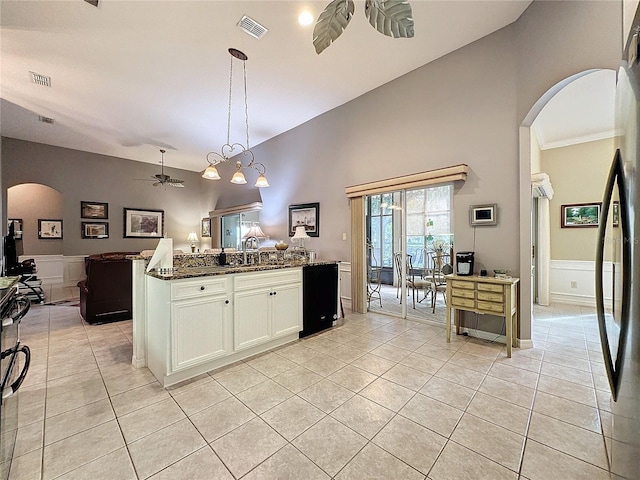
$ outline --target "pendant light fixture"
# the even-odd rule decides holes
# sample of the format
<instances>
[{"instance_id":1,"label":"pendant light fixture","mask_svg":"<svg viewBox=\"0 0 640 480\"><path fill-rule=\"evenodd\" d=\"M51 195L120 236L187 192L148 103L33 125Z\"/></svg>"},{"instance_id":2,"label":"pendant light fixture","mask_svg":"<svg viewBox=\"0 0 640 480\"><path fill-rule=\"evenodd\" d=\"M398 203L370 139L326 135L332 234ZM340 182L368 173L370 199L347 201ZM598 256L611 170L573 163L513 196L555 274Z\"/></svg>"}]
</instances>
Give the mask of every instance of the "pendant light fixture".
<instances>
[{"instance_id":1,"label":"pendant light fixture","mask_svg":"<svg viewBox=\"0 0 640 480\"><path fill-rule=\"evenodd\" d=\"M206 179L217 180L221 178L217 170L216 165L225 162L230 162L232 157L241 154L248 159L248 163L243 164L241 159L236 161L236 170L230 182L236 184L246 184L247 182L242 170L249 168L256 170L259 175L255 184L256 187L270 187L265 175L266 171L264 164L255 161L253 152L250 150L247 95L246 80L246 61L248 58L246 54L234 48L229 48L228 50L231 56L230 65L228 115L227 142L221 148L220 152L209 152L206 157L208 164L207 168L202 172L202 177ZM233 77L233 66L234 58L242 61L243 65L244 98L245 114L246 140L246 146L240 143L230 143L230 133Z\"/></svg>"}]
</instances>

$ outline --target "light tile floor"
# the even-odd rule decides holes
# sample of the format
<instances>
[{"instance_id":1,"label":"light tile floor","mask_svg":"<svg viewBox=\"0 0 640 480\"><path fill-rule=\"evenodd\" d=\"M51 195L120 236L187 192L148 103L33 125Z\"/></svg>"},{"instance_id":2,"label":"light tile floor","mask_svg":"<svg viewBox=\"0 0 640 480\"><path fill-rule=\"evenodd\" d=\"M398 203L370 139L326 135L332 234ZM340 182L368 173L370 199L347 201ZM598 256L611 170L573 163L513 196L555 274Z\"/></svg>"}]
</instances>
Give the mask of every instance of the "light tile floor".
<instances>
[{"instance_id":1,"label":"light tile floor","mask_svg":"<svg viewBox=\"0 0 640 480\"><path fill-rule=\"evenodd\" d=\"M609 398L593 311L564 305L536 309L533 330L535 349L514 349L513 358L506 359L504 346L461 335L446 343L443 328L376 314L348 315L344 325L169 389L163 389L148 370L131 367L132 321L93 326L83 323L76 306L34 306L22 323L22 340L32 348L32 368L19 394L20 416L11 479L305 479L545 479L608 479L606 442Z\"/></svg>"}]
</instances>

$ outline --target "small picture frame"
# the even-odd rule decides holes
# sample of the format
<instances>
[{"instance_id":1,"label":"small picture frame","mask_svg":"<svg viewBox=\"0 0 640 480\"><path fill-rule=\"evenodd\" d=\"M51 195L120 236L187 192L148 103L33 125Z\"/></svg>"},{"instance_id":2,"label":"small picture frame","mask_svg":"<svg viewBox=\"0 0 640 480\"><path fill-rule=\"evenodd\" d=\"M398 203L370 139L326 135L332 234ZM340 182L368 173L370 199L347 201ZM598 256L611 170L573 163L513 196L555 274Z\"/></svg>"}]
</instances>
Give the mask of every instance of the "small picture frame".
<instances>
[{"instance_id":1,"label":"small picture frame","mask_svg":"<svg viewBox=\"0 0 640 480\"><path fill-rule=\"evenodd\" d=\"M81 201L81 218L96 219L108 219L108 203L100 202L85 201Z\"/></svg>"},{"instance_id":2,"label":"small picture frame","mask_svg":"<svg viewBox=\"0 0 640 480\"><path fill-rule=\"evenodd\" d=\"M619 201L614 201L612 205L612 225L615 229L619 227L620 218Z\"/></svg>"},{"instance_id":3,"label":"small picture frame","mask_svg":"<svg viewBox=\"0 0 640 480\"><path fill-rule=\"evenodd\" d=\"M21 219L8 219L8 226L7 231L11 226L13 223L14 231L14 239L22 239L23 229L22 231L23 220Z\"/></svg>"},{"instance_id":4,"label":"small picture frame","mask_svg":"<svg viewBox=\"0 0 640 480\"><path fill-rule=\"evenodd\" d=\"M582 203L561 205L561 228L593 228L598 227L600 218L601 204L600 202L594 202L590 203Z\"/></svg>"},{"instance_id":5,"label":"small picture frame","mask_svg":"<svg viewBox=\"0 0 640 480\"><path fill-rule=\"evenodd\" d=\"M288 224L289 228L289 237L294 237L296 226L304 226L308 236L313 237L319 237L319 203L308 203L306 204L289 205L289 220Z\"/></svg>"},{"instance_id":6,"label":"small picture frame","mask_svg":"<svg viewBox=\"0 0 640 480\"><path fill-rule=\"evenodd\" d=\"M60 219L38 219L38 239L63 239L63 221Z\"/></svg>"},{"instance_id":7,"label":"small picture frame","mask_svg":"<svg viewBox=\"0 0 640 480\"><path fill-rule=\"evenodd\" d=\"M81 238L84 239L104 239L109 238L109 226L108 222L81 222L82 227Z\"/></svg>"},{"instance_id":8,"label":"small picture frame","mask_svg":"<svg viewBox=\"0 0 640 480\"><path fill-rule=\"evenodd\" d=\"M210 217L206 217L202 219L201 224L201 237L211 237L211 219Z\"/></svg>"},{"instance_id":9,"label":"small picture frame","mask_svg":"<svg viewBox=\"0 0 640 480\"><path fill-rule=\"evenodd\" d=\"M124 225L123 234L123 238L162 238L164 234L164 210L128 208L123 208Z\"/></svg>"},{"instance_id":10,"label":"small picture frame","mask_svg":"<svg viewBox=\"0 0 640 480\"><path fill-rule=\"evenodd\" d=\"M480 226L497 225L497 204L488 204L484 205L472 205L469 209L469 220L471 226Z\"/></svg>"}]
</instances>

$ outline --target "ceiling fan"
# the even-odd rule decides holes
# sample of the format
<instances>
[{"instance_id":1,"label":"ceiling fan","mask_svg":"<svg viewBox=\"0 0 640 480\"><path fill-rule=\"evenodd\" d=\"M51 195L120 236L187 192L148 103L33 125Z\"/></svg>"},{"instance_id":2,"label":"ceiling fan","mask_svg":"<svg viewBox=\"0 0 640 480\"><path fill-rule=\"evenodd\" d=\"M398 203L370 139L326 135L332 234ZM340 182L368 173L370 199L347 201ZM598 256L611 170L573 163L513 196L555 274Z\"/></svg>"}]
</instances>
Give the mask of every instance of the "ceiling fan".
<instances>
[{"instance_id":1,"label":"ceiling fan","mask_svg":"<svg viewBox=\"0 0 640 480\"><path fill-rule=\"evenodd\" d=\"M135 180L148 181L154 181L153 186L164 186L168 185L173 187L184 188L184 180L176 179L171 178L169 175L164 174L164 156L165 150L160 148L161 156L161 173L152 176L151 179L137 179Z\"/></svg>"}]
</instances>

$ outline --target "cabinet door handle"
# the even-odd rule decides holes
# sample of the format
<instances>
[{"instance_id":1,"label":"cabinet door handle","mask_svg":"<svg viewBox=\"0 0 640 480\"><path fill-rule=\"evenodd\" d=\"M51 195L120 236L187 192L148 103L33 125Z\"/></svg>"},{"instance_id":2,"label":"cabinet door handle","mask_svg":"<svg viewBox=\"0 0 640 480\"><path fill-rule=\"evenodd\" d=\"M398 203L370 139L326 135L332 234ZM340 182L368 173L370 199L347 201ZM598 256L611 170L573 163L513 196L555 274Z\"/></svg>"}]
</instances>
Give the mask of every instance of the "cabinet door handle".
<instances>
[{"instance_id":1,"label":"cabinet door handle","mask_svg":"<svg viewBox=\"0 0 640 480\"><path fill-rule=\"evenodd\" d=\"M206 290L205 289L205 286L201 286L200 289L202 291Z\"/></svg>"}]
</instances>

